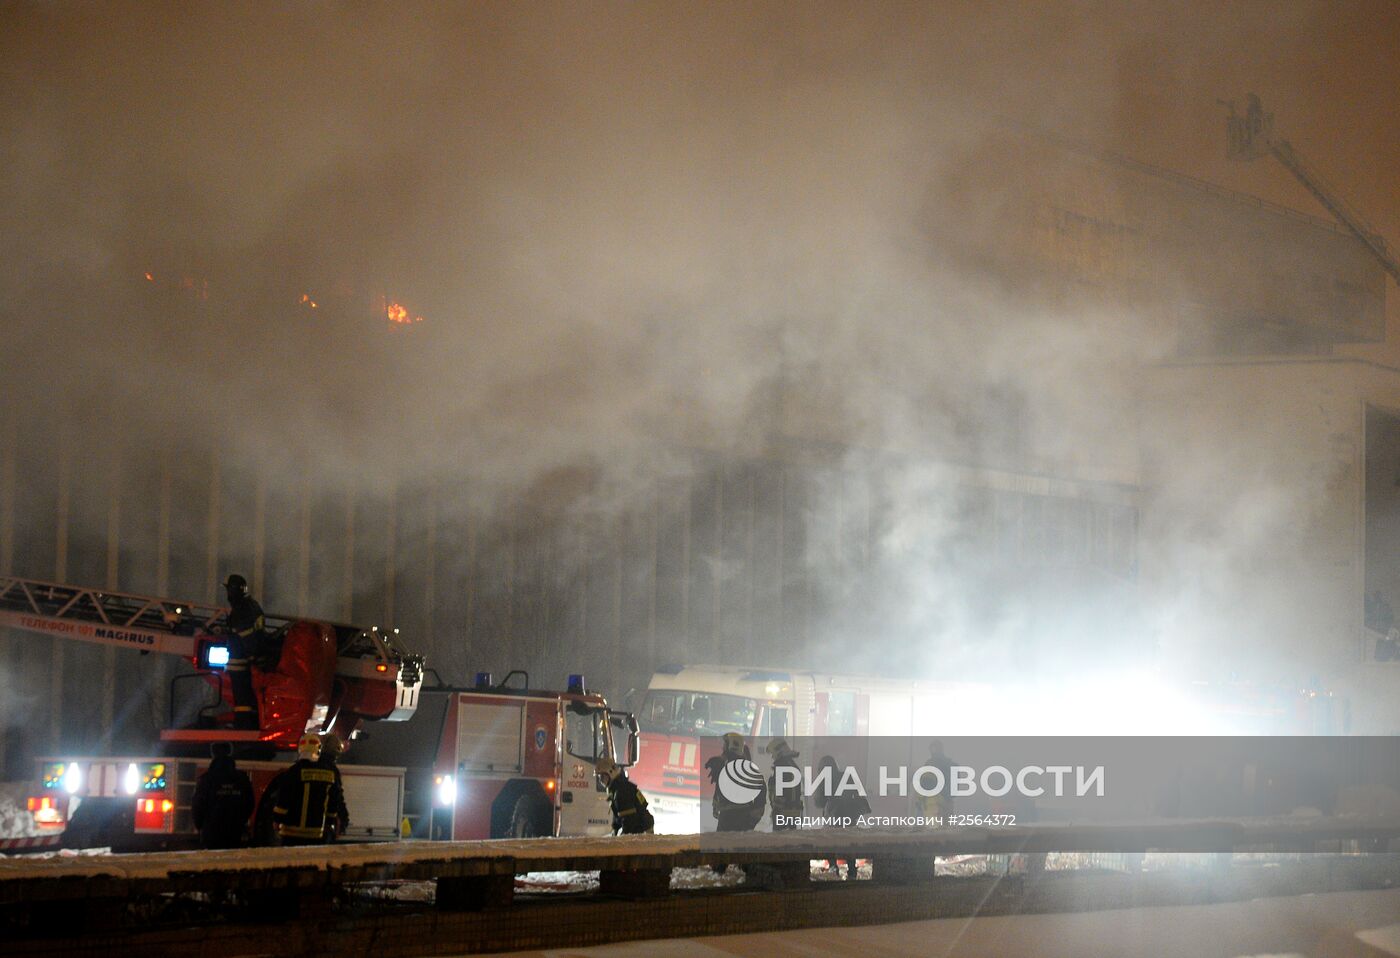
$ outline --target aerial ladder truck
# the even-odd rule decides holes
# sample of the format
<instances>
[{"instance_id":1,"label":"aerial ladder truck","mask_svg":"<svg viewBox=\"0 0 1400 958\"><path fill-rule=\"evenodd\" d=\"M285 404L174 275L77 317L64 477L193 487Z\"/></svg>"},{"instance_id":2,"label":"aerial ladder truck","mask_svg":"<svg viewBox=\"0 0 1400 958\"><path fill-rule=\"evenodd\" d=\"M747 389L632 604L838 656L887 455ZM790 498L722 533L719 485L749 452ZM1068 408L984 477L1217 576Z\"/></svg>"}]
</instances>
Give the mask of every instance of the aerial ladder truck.
<instances>
[{"instance_id":1,"label":"aerial ladder truck","mask_svg":"<svg viewBox=\"0 0 1400 958\"><path fill-rule=\"evenodd\" d=\"M234 729L233 694L223 667L228 663L227 608L0 576L0 626L81 641L185 658L193 670L172 680L172 715L175 682L205 683L210 699L194 726L165 729L159 754L42 757L29 809L50 845L123 851L189 846L195 839L190 799L212 742L233 743L259 797L288 763L274 753L294 749L305 731L333 732L351 747L340 769L351 820L342 838L353 840L463 839L611 834L611 816L605 787L592 770L601 755L631 766L639 756L637 721L630 713L612 710L603 696L587 690L583 673L571 674L565 691L531 688L527 673L513 672L500 684L479 672L474 686L424 685L424 661L400 650L394 631L348 626L311 619L264 616L269 629L254 656L252 674L261 727L246 731ZM0 842L0 851L38 851L31 838ZM263 802L251 825L254 841L267 840Z\"/></svg>"},{"instance_id":2,"label":"aerial ladder truck","mask_svg":"<svg viewBox=\"0 0 1400 958\"><path fill-rule=\"evenodd\" d=\"M260 727L244 731L233 727L233 692L224 670L229 658L225 607L5 576L0 576L0 626L71 640L183 658L192 669L171 680L172 726L178 685L202 684L206 701L192 726L164 728L158 755L89 757L78 760L41 760L41 793L29 800L37 823L63 829L82 799L137 799L133 832L166 835L189 832L187 795L205 762L177 760L207 757L212 741L230 742L251 763L255 786L262 787L286 762L271 761L278 751L291 751L306 731L336 734L348 746L365 721L407 722L416 712L424 671L423 659L403 652L393 631L344 625L314 619L267 616L251 669ZM402 809L402 773L378 775L376 805ZM376 827L396 836L401 817L395 811Z\"/></svg>"},{"instance_id":3,"label":"aerial ladder truck","mask_svg":"<svg viewBox=\"0 0 1400 958\"><path fill-rule=\"evenodd\" d=\"M1230 113L1226 120L1227 143L1227 158L1250 161L1271 154L1353 235L1362 243L1396 283L1400 285L1400 264L1382 236L1371 228L1360 215L1341 199L1303 159L1290 143L1274 133L1274 114L1264 112L1259 96L1252 93L1247 96L1244 113L1238 113L1234 102L1227 103Z\"/></svg>"}]
</instances>

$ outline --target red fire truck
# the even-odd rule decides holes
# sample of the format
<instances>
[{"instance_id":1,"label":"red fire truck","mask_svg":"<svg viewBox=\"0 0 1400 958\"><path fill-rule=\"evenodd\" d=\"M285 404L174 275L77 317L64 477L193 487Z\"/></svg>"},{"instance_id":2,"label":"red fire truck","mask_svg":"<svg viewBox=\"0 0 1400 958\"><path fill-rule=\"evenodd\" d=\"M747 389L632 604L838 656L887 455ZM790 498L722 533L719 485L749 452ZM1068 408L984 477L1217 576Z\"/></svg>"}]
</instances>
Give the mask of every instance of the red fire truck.
<instances>
[{"instance_id":1,"label":"red fire truck","mask_svg":"<svg viewBox=\"0 0 1400 958\"><path fill-rule=\"evenodd\" d=\"M456 840L557 835L610 835L611 821L606 794L593 771L598 757L609 756L622 765L634 765L640 748L634 716L610 709L604 696L587 692L583 675L570 675L565 692L531 689L527 673L513 672L497 685L488 673L479 673L472 688L425 688L416 718L400 726L377 725L364 730L353 751L355 760L406 764L406 815L413 838Z\"/></svg>"},{"instance_id":2,"label":"red fire truck","mask_svg":"<svg viewBox=\"0 0 1400 958\"><path fill-rule=\"evenodd\" d=\"M305 731L335 732L349 745L341 769L351 820L346 839L379 840L413 837L451 839L560 834L606 834L611 820L591 765L603 754L630 765L639 751L635 722L629 714L610 711L602 696L587 694L582 675L571 676L567 692L531 690L525 673L513 673L499 686L484 672L472 688L423 687L424 662L399 651L394 633L309 620L266 617L272 627L253 670L261 728L245 731L232 729L231 693L221 667L228 659L220 628L227 609L6 577L0 578L0 624L69 639L179 655L193 668L172 682L172 714L176 685L192 681L215 692L193 727L164 729L160 753L113 756L58 755L39 759L39 777L28 805L37 826L69 847L109 846L123 850L188 845L195 836L189 805L212 741L231 742L259 797L288 761L275 759L277 750L289 751ZM268 839L266 802L260 802L253 837Z\"/></svg>"},{"instance_id":3,"label":"red fire truck","mask_svg":"<svg viewBox=\"0 0 1400 958\"><path fill-rule=\"evenodd\" d=\"M526 674L517 671L498 686L483 672L472 688L425 687L413 718L399 723L370 723L356 732L340 766L351 821L342 839L356 841L412 839L454 840L561 835L608 835L612 829L607 797L593 770L598 757L608 755L624 766L636 762L639 746L635 719L628 713L611 710L603 696L587 693L583 675L570 675L567 692L531 689ZM41 832L62 833L62 847L110 847L122 851L188 847L196 838L190 808L195 783L208 764L207 759L138 755L41 759L39 786L28 805ZM248 772L259 797L287 762L240 760L239 767ZM260 800L252 829L255 843L271 842L270 803Z\"/></svg>"}]
</instances>

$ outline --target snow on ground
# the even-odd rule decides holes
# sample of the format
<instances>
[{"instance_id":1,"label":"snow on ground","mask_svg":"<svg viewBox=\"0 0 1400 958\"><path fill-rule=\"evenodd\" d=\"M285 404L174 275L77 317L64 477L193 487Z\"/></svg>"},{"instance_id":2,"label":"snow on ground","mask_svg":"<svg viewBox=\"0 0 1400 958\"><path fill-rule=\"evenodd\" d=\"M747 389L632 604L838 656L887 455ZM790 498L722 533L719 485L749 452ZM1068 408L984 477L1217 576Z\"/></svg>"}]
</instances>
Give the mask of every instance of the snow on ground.
<instances>
[{"instance_id":1,"label":"snow on ground","mask_svg":"<svg viewBox=\"0 0 1400 958\"><path fill-rule=\"evenodd\" d=\"M516 876L515 887L517 894L582 893L595 892L599 887L599 872L563 871L559 872L535 872ZM676 868L672 870L671 888L689 890L735 886L743 883L745 876L743 871L736 867L719 874L710 868Z\"/></svg>"},{"instance_id":2,"label":"snow on ground","mask_svg":"<svg viewBox=\"0 0 1400 958\"><path fill-rule=\"evenodd\" d=\"M1126 909L1100 912L948 919L850 928L828 928L683 939L640 941L593 947L512 953L518 958L794 958L894 958L898 956L939 956L943 958L1003 958L1010 955L1034 955L1045 958L1190 956L1194 958L1376 958L1400 954L1400 926L1393 923L1400 910L1400 890L1324 894L1199 906Z\"/></svg>"},{"instance_id":3,"label":"snow on ground","mask_svg":"<svg viewBox=\"0 0 1400 958\"><path fill-rule=\"evenodd\" d=\"M94 856L107 856L112 854L110 848L104 847L100 848L76 849L60 849L52 851L24 853L18 853L11 855L0 855L0 860L12 860L18 862L32 862L45 860L78 858Z\"/></svg>"},{"instance_id":4,"label":"snow on ground","mask_svg":"<svg viewBox=\"0 0 1400 958\"><path fill-rule=\"evenodd\" d=\"M579 893L596 891L599 886L599 872L538 872L516 876L515 888L517 893ZM671 888L688 890L727 887L742 884L745 876L741 869L731 868L721 874L710 868L676 868L672 870Z\"/></svg>"},{"instance_id":5,"label":"snow on ground","mask_svg":"<svg viewBox=\"0 0 1400 958\"><path fill-rule=\"evenodd\" d=\"M27 782L0 783L0 838L15 838L34 837L40 834L33 822L32 816L27 809L26 802L31 783Z\"/></svg>"},{"instance_id":6,"label":"snow on ground","mask_svg":"<svg viewBox=\"0 0 1400 958\"><path fill-rule=\"evenodd\" d=\"M555 872L535 872L515 876L515 893L525 895L582 894L596 892L599 887L599 872L559 871ZM741 869L731 868L721 874L709 868L677 868L672 871L671 886L676 889L692 890L735 886L743 883L745 876ZM366 894L402 901L431 902L434 897L434 883L430 881L402 881L382 883Z\"/></svg>"}]
</instances>

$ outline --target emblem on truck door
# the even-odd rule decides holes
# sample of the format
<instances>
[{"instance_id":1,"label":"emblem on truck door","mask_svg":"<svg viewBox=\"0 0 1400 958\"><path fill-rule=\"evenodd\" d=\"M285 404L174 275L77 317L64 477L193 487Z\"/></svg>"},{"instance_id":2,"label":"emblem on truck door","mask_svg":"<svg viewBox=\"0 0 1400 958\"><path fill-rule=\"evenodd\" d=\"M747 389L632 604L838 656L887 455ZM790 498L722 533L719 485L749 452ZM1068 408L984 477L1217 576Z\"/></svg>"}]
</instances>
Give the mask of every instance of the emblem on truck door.
<instances>
[{"instance_id":1,"label":"emblem on truck door","mask_svg":"<svg viewBox=\"0 0 1400 958\"><path fill-rule=\"evenodd\" d=\"M547 742L547 731L545 727L541 726L535 730L534 737L534 742L536 750L543 750Z\"/></svg>"}]
</instances>

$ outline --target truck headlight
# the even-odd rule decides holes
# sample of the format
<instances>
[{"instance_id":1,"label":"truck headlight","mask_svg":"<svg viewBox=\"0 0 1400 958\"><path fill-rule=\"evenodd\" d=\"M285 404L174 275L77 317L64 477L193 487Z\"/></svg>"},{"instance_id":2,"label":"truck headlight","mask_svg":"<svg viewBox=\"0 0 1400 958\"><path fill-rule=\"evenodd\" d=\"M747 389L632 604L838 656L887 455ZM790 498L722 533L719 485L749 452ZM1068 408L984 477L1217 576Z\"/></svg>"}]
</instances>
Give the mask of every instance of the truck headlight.
<instances>
[{"instance_id":1,"label":"truck headlight","mask_svg":"<svg viewBox=\"0 0 1400 958\"><path fill-rule=\"evenodd\" d=\"M141 778L138 766L134 763L130 763L123 777L123 788L127 795L134 795L138 792L141 782Z\"/></svg>"},{"instance_id":2,"label":"truck headlight","mask_svg":"<svg viewBox=\"0 0 1400 958\"><path fill-rule=\"evenodd\" d=\"M63 778L63 788L71 795L78 793L83 788L83 773L80 765L76 763L70 763L65 771Z\"/></svg>"},{"instance_id":3,"label":"truck headlight","mask_svg":"<svg viewBox=\"0 0 1400 958\"><path fill-rule=\"evenodd\" d=\"M454 775L441 775L435 777L436 796L439 804L443 806L450 807L454 805L456 800L456 785Z\"/></svg>"}]
</instances>

